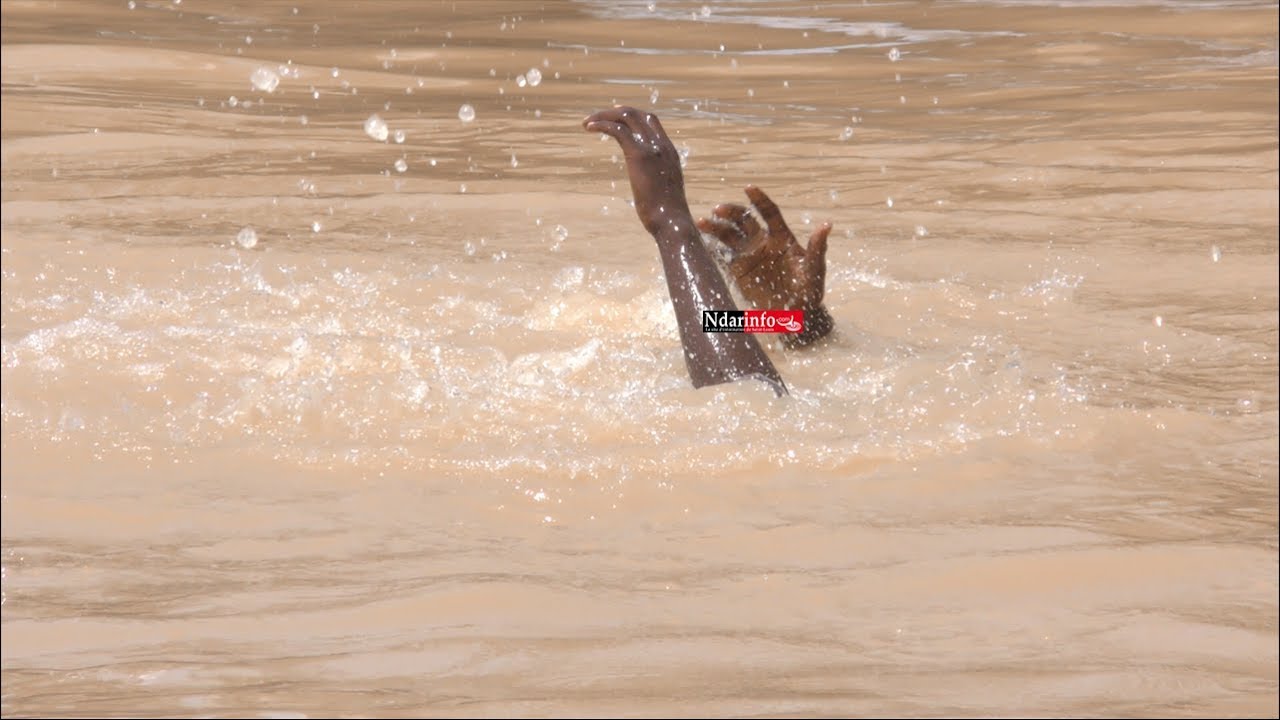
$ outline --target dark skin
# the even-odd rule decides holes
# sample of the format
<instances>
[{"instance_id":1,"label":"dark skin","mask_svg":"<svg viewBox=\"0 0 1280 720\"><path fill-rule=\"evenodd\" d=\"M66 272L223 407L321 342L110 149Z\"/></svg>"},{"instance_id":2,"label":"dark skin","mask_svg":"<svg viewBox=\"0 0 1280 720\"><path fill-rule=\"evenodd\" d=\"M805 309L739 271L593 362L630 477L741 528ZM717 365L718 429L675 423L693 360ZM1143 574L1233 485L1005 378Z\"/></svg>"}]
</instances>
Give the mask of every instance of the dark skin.
<instances>
[{"instance_id":1,"label":"dark skin","mask_svg":"<svg viewBox=\"0 0 1280 720\"><path fill-rule=\"evenodd\" d=\"M766 223L762 226L748 208L738 204L721 204L712 211L712 219L700 218L697 225L700 230L713 236L731 250L730 273L745 298L756 308L800 309L804 311L804 330L800 333L782 335L786 347L798 347L811 344L831 333L835 323L822 303L825 283L827 240L832 227L830 223L823 224L811 234L807 248L801 246L787 225L777 205L758 187L749 184L745 191L752 204Z\"/></svg>"},{"instance_id":2,"label":"dark skin","mask_svg":"<svg viewBox=\"0 0 1280 720\"><path fill-rule=\"evenodd\" d=\"M658 246L681 337L687 368L695 388L754 377L768 382L779 396L787 394L787 388L777 370L753 335L734 333L706 333L702 331L701 310L736 310L729 288L701 237L687 204L679 155L655 115L628 107L616 107L591 114L582 124L587 131L604 133L616 139L624 153L638 216Z\"/></svg>"}]
</instances>

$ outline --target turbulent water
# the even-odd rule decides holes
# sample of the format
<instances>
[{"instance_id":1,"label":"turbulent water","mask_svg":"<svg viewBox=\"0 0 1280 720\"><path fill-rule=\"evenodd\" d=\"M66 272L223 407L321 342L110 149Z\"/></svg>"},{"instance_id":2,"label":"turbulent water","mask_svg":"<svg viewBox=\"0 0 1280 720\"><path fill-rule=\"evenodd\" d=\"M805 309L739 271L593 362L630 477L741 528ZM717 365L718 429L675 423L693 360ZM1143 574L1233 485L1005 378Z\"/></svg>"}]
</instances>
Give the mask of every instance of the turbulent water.
<instances>
[{"instance_id":1,"label":"turbulent water","mask_svg":"<svg viewBox=\"0 0 1280 720\"><path fill-rule=\"evenodd\" d=\"M141 0L103 3L6 2L3 6L3 609L4 716L645 715L1277 715L1278 233L1277 4L1266 2L539 3L219 3ZM827 299L838 333L810 351L768 350L793 393L779 400L758 383L691 389L656 250L636 219L618 147L580 130L582 116L616 102L654 108L683 153L691 205L700 213L758 183L777 200L798 236L832 221Z\"/></svg>"}]
</instances>

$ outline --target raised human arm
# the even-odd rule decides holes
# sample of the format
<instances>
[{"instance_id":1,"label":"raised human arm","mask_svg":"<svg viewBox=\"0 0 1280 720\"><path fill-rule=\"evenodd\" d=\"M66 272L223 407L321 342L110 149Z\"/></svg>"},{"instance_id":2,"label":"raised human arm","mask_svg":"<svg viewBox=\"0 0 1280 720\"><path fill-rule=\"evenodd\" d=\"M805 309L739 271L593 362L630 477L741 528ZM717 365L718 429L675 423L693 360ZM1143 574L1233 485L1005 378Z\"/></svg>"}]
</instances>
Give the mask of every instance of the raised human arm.
<instances>
[{"instance_id":1,"label":"raised human arm","mask_svg":"<svg viewBox=\"0 0 1280 720\"><path fill-rule=\"evenodd\" d=\"M657 243L676 317L688 371L695 388L752 377L767 381L779 396L788 393L784 381L756 339L751 334L702 332L702 310L736 310L730 291L712 256L703 243L687 203L679 156L655 114L628 107L616 107L592 114L583 121L585 130L604 133L616 139L623 151L637 211L641 221Z\"/></svg>"}]
</instances>

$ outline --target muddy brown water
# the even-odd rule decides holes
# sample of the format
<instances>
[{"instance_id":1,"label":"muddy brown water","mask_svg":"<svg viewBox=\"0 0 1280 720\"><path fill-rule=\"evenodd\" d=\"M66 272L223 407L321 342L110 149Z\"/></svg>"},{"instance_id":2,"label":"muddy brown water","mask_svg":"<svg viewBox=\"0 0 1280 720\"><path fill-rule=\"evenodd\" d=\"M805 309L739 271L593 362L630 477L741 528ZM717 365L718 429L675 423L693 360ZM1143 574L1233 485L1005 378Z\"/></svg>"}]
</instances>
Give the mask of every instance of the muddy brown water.
<instances>
[{"instance_id":1,"label":"muddy brown water","mask_svg":"<svg viewBox=\"0 0 1280 720\"><path fill-rule=\"evenodd\" d=\"M3 712L7 716L801 715L1277 715L1277 4L1268 2L582 3L134 2L3 4L3 607ZM635 218L617 147L579 130L583 115L616 102L654 108L686 156L690 204L702 212L756 182L774 196L799 234L833 221L827 297L839 334L812 352L769 351L794 393L784 400L753 384L690 389L655 249ZM387 125L382 143L363 129L374 113Z\"/></svg>"}]
</instances>

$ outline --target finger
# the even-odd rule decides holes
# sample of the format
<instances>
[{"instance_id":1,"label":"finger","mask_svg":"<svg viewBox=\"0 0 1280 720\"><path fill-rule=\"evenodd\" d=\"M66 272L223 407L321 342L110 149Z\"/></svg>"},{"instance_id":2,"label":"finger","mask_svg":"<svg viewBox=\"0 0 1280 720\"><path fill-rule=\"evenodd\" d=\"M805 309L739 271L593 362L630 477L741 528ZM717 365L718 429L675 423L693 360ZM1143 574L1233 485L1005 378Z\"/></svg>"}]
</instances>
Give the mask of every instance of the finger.
<instances>
[{"instance_id":1,"label":"finger","mask_svg":"<svg viewBox=\"0 0 1280 720\"><path fill-rule=\"evenodd\" d=\"M612 136L621 143L629 139L630 132L625 126L608 120L594 119L596 116L592 116L583 121L584 129L591 132L600 132Z\"/></svg>"},{"instance_id":2,"label":"finger","mask_svg":"<svg viewBox=\"0 0 1280 720\"><path fill-rule=\"evenodd\" d=\"M736 253L742 251L748 244L748 239L738 225L719 218L715 219L699 218L696 222L696 226L700 231L713 236L721 243Z\"/></svg>"},{"instance_id":3,"label":"finger","mask_svg":"<svg viewBox=\"0 0 1280 720\"><path fill-rule=\"evenodd\" d=\"M828 238L832 228L831 223L824 223L811 235L806 252L805 270L809 292L815 302L821 302L825 293L826 256L828 246Z\"/></svg>"},{"instance_id":4,"label":"finger","mask_svg":"<svg viewBox=\"0 0 1280 720\"><path fill-rule=\"evenodd\" d=\"M746 207L735 204L722 204L715 207L712 212L716 219L731 223L739 228L744 238L748 241L756 241L762 234L762 230L754 215Z\"/></svg>"},{"instance_id":5,"label":"finger","mask_svg":"<svg viewBox=\"0 0 1280 720\"><path fill-rule=\"evenodd\" d=\"M722 203L713 208L712 212L715 217L719 219L739 224L743 218L749 214L749 208L744 206L732 203Z\"/></svg>"},{"instance_id":6,"label":"finger","mask_svg":"<svg viewBox=\"0 0 1280 720\"><path fill-rule=\"evenodd\" d=\"M655 154L660 154L664 152L675 152L674 146L665 132L661 123L654 114L631 107L622 107L618 109L621 115L621 120L632 132L636 147Z\"/></svg>"},{"instance_id":7,"label":"finger","mask_svg":"<svg viewBox=\"0 0 1280 720\"><path fill-rule=\"evenodd\" d=\"M657 136L666 138L667 135L658 117L654 114L650 112L645 112L644 115L645 120L649 125Z\"/></svg>"},{"instance_id":8,"label":"finger","mask_svg":"<svg viewBox=\"0 0 1280 720\"><path fill-rule=\"evenodd\" d=\"M616 139L625 151L632 151L644 142L650 131L640 120L640 112L634 108L623 106L616 107L596 112L584 119L583 126L589 131L605 132Z\"/></svg>"},{"instance_id":9,"label":"finger","mask_svg":"<svg viewBox=\"0 0 1280 720\"><path fill-rule=\"evenodd\" d=\"M609 111L601 111L616 116L608 119L627 125L632 131L640 133L643 137L666 137L665 132L657 116L652 113L628 106L617 106Z\"/></svg>"},{"instance_id":10,"label":"finger","mask_svg":"<svg viewBox=\"0 0 1280 720\"><path fill-rule=\"evenodd\" d=\"M633 107L627 106L615 106L614 108L597 112L593 117L621 124L637 135L636 141L641 142L654 135L654 130L645 118L647 114Z\"/></svg>"},{"instance_id":11,"label":"finger","mask_svg":"<svg viewBox=\"0 0 1280 720\"><path fill-rule=\"evenodd\" d=\"M625 106L616 106L611 108L598 111L587 117L583 124L597 120L604 120L612 122L625 124L625 118L627 114L636 112L635 109Z\"/></svg>"},{"instance_id":12,"label":"finger","mask_svg":"<svg viewBox=\"0 0 1280 720\"><path fill-rule=\"evenodd\" d=\"M744 190L754 206L764 220L769 230L771 249L779 252L785 250L794 237L787 226L777 205L758 186L750 185Z\"/></svg>"}]
</instances>

